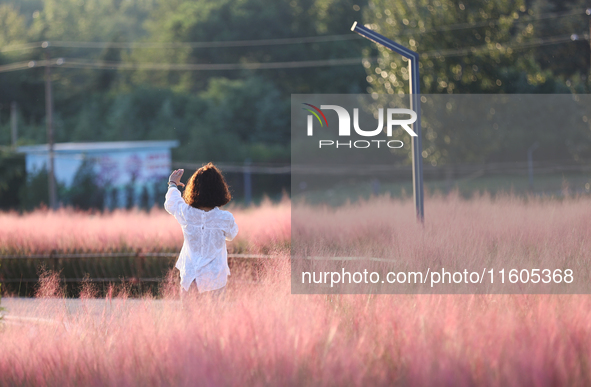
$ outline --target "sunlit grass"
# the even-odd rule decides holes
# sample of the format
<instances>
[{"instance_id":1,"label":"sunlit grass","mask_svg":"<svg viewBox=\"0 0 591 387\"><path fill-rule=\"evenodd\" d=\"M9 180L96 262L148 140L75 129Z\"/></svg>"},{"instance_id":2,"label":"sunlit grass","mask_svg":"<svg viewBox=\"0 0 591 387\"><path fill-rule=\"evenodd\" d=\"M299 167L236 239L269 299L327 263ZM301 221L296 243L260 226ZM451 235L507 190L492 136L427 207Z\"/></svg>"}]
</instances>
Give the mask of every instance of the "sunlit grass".
<instances>
[{"instance_id":1,"label":"sunlit grass","mask_svg":"<svg viewBox=\"0 0 591 387\"><path fill-rule=\"evenodd\" d=\"M128 298L125 288L113 288L105 299L93 299L93 288L89 283L75 307L72 300L62 299L56 277L46 276L33 306L20 307L18 299L3 299L10 306L0 336L0 385L204 385L227 386L275 385L368 386L518 386L591 385L591 296L582 295L291 295L289 259L271 260L257 285L241 281L239 276L230 276L226 302L218 306L207 301L181 306L175 272L162 284L160 297ZM516 257L516 263L523 259L563 259L588 265L591 257L591 201L588 197L563 200L483 196L467 201L457 196L431 197L426 202L426 223L423 228L415 223L412 202L383 198L336 208L322 207L294 209L297 232L293 236L325 248L331 240L333 254L412 257L418 259L465 257L483 261L493 256ZM242 233L253 227L253 235L275 235L276 219L284 219L286 208L269 206L264 217L260 209L246 210L236 217ZM307 231L298 220L307 219Z\"/></svg>"},{"instance_id":2,"label":"sunlit grass","mask_svg":"<svg viewBox=\"0 0 591 387\"><path fill-rule=\"evenodd\" d=\"M182 245L183 239L181 228L173 216L158 207L149 212L134 210L119 210L103 213L82 212L69 209L62 209L55 212L42 209L20 215L15 212L0 212L0 254L8 255L12 254L21 255L53 252L90 252L97 253L134 250L149 251L178 251ZM252 253L263 252L289 243L290 235L290 204L288 200L274 204L266 200L259 206L246 208L234 207L227 209L232 212L240 228L238 236L229 245L231 252L247 252Z\"/></svg>"}]
</instances>

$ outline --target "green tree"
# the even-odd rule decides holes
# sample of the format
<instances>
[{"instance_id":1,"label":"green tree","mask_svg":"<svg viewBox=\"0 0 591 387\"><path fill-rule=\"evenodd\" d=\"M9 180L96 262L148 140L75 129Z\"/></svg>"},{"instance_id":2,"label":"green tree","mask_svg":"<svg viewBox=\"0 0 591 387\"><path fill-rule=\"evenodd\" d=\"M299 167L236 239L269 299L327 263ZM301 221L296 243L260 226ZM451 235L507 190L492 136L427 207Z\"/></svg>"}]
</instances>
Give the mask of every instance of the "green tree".
<instances>
[{"instance_id":1,"label":"green tree","mask_svg":"<svg viewBox=\"0 0 591 387\"><path fill-rule=\"evenodd\" d=\"M586 15L586 9L591 7L590 3L585 0L536 0L528 11L533 15L554 13L554 16L542 19L531 23L534 30L534 35L539 38L546 38L550 36L579 36L575 40L554 44L538 46L533 49L536 62L545 70L549 70L555 75L567 80L570 85L580 93L586 93L589 89L587 82L591 70L590 63L590 45L585 36L589 34L589 20L590 16Z\"/></svg>"},{"instance_id":2,"label":"green tree","mask_svg":"<svg viewBox=\"0 0 591 387\"><path fill-rule=\"evenodd\" d=\"M187 160L211 159L241 161L250 156L254 161L287 160L289 156L289 99L291 93L362 93L366 87L365 70L358 65L268 70L187 72L78 69L54 69L52 75L54 90L54 127L56 141L106 141L160 139L179 139L186 149L176 150L174 156ZM260 0L175 0L171 1L149 0L133 1L21 0L27 15L18 15L17 8L11 8L20 21L11 36L19 36L24 41L110 41L114 43L143 40L175 43L181 41L217 41L288 38L349 33L352 39L284 45L157 50L138 48L132 50L116 48L112 45L101 50L49 47L51 57L132 62L179 63L224 63L292 61L359 57L362 47L370 47L370 43L349 32L353 20L359 19L366 0L295 0L291 2L271 2ZM10 92L0 94L0 103L8 104L15 98L22 108L23 118L19 133L23 143L45 143L44 81L42 69L32 69L0 75L0 88L8 87ZM38 60L43 58L45 50L23 51L23 60Z\"/></svg>"},{"instance_id":3,"label":"green tree","mask_svg":"<svg viewBox=\"0 0 591 387\"><path fill-rule=\"evenodd\" d=\"M27 174L27 183L19 191L19 201L22 210L32 210L41 206L47 206L49 202L48 183L48 173L45 167L40 170L33 172ZM57 183L58 202L63 200L67 195L66 188L64 184L58 181Z\"/></svg>"},{"instance_id":4,"label":"green tree","mask_svg":"<svg viewBox=\"0 0 591 387\"><path fill-rule=\"evenodd\" d=\"M84 210L95 208L102 209L103 206L105 193L103 188L97 184L97 174L94 169L94 161L89 158L85 158L78 169L74 177L71 188L69 189L68 194L69 203L76 208Z\"/></svg>"},{"instance_id":5,"label":"green tree","mask_svg":"<svg viewBox=\"0 0 591 387\"><path fill-rule=\"evenodd\" d=\"M570 93L568 87L548 70L543 71L535 59L532 49L522 49L518 47L536 37L532 24L519 22L523 18L529 21L531 15L525 1L495 0L472 2L460 0L444 0L433 2L426 0L407 1L401 0L372 0L364 14L364 20L374 30L420 53L419 65L421 76L420 90L422 94L535 93ZM503 142L516 136L503 136L486 123L479 129L462 125L439 127L425 119L423 126L423 156L426 162L435 165L488 161L509 144ZM401 56L379 45L377 61L371 60L368 52L365 64L370 92L380 94L408 94L408 66ZM472 115L460 106L444 106L439 106L440 114ZM512 131L527 130L524 128L511 128ZM518 144L522 147L532 144L523 142ZM522 133L522 139L532 135Z\"/></svg>"},{"instance_id":6,"label":"green tree","mask_svg":"<svg viewBox=\"0 0 591 387\"><path fill-rule=\"evenodd\" d=\"M0 105L7 107L13 102L19 102L19 107L27 116L38 113L35 109L30 107L30 105L36 105L32 100L31 96L37 89L32 87L30 78L33 74L26 74L22 71L0 73ZM0 3L0 48L9 48L9 46L17 46L27 42L28 32L25 17L19 13L18 8L12 4L4 4ZM4 65L29 59L22 51L6 51L0 53L0 65Z\"/></svg>"},{"instance_id":7,"label":"green tree","mask_svg":"<svg viewBox=\"0 0 591 387\"><path fill-rule=\"evenodd\" d=\"M353 21L360 18L360 9L366 4L366 0L296 0L290 1L242 0L223 0L219 1L203 0L160 0L157 9L146 23L150 41L169 42L206 42L274 39L351 33L349 28ZM171 87L175 90L198 91L206 88L211 78L227 77L231 79L246 78L256 74L269 80L287 97L290 93L349 93L360 92L365 89L365 75L362 66L326 67L253 71L235 71L168 72L138 71L133 73L132 80L135 84L151 83L163 87ZM312 43L260 46L225 47L159 50L134 50L132 58L135 62L212 63L282 62L325 59L349 58L359 56L362 47L369 47L369 43L352 35L352 39Z\"/></svg>"},{"instance_id":8,"label":"green tree","mask_svg":"<svg viewBox=\"0 0 591 387\"><path fill-rule=\"evenodd\" d=\"M10 4L0 4L0 47L4 47L17 44L22 43L26 40L27 33L26 29L25 18Z\"/></svg>"},{"instance_id":9,"label":"green tree","mask_svg":"<svg viewBox=\"0 0 591 387\"><path fill-rule=\"evenodd\" d=\"M467 2L460 0L444 0L433 3L426 0L409 2L401 0L373 0L365 11L364 20L376 31L420 53L421 89L422 94L441 93L496 93L503 92L512 85L502 81L516 72L523 72L534 77L537 83L541 82L539 66L532 59L531 50L524 52L513 46L527 41L534 36L534 31L528 24L518 23L519 19L528 16L525 1L491 0L484 2ZM365 63L372 91L392 94L407 91L408 76L407 66L398 55L379 45L379 57L374 63L368 59ZM448 29L449 25L460 25L459 28Z\"/></svg>"},{"instance_id":10,"label":"green tree","mask_svg":"<svg viewBox=\"0 0 591 387\"><path fill-rule=\"evenodd\" d=\"M11 152L0 151L0 209L4 210L18 207L19 203L19 198L18 194L19 190L26 183L25 162L24 155L19 154L15 154Z\"/></svg>"}]
</instances>

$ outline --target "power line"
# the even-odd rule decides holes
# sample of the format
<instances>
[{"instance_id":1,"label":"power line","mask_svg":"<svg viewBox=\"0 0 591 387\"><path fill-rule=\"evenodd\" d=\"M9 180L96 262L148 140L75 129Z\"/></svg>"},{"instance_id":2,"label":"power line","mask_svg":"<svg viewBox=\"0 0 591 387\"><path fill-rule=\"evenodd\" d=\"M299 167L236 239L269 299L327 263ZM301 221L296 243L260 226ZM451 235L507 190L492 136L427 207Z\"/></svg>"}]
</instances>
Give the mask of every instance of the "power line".
<instances>
[{"instance_id":1,"label":"power line","mask_svg":"<svg viewBox=\"0 0 591 387\"><path fill-rule=\"evenodd\" d=\"M490 51L506 49L522 49L540 46L557 44L570 42L578 40L588 39L588 36L571 34L572 35L555 36L557 37L540 38L521 43L503 45L499 43L477 47L473 47L442 50L436 50L420 53L421 58L426 58L433 57L437 58L442 57L450 57L474 54L485 51Z\"/></svg>"},{"instance_id":2,"label":"power line","mask_svg":"<svg viewBox=\"0 0 591 387\"><path fill-rule=\"evenodd\" d=\"M180 64L158 63L130 63L122 62L92 61L77 59L59 58L59 59L48 61L37 61L21 62L3 66L0 66L0 73L4 72L49 65L53 66L57 65L64 68L101 69L109 69L114 70L118 69L129 70L158 70L181 71L204 71L227 70L246 70L269 69L299 68L350 65L361 65L363 58L353 58L321 60L261 63L260 62L248 63L212 64Z\"/></svg>"},{"instance_id":3,"label":"power line","mask_svg":"<svg viewBox=\"0 0 591 387\"><path fill-rule=\"evenodd\" d=\"M87 42L53 41L36 42L3 47L0 52L8 52L50 47L65 48L77 48L100 49L108 48L125 49L141 48L150 49L193 48L212 48L266 46L292 44L315 43L362 39L357 35L343 34L341 35L334 35L273 39L228 41L198 42ZM451 24L427 29L417 28L402 31L398 36L405 36L420 33L432 33L465 29L499 25L502 21L498 20ZM531 21L553 19L572 16L585 15L585 11L569 11L560 13L549 13L515 19L512 23L523 23Z\"/></svg>"},{"instance_id":4,"label":"power line","mask_svg":"<svg viewBox=\"0 0 591 387\"><path fill-rule=\"evenodd\" d=\"M460 23L451 25L436 27L423 31L404 31L402 35L407 35L418 32L422 33L439 32L450 31L464 29L483 27L487 26L492 27L501 23L501 20L497 19L496 20L464 23ZM568 12L539 14L538 16L532 16L516 19L514 19L513 24L541 20L553 19L571 16L585 15L585 11L566 11Z\"/></svg>"},{"instance_id":5,"label":"power line","mask_svg":"<svg viewBox=\"0 0 591 387\"><path fill-rule=\"evenodd\" d=\"M339 41L360 39L357 35L344 34L342 35L333 35L310 37L275 39L232 41L192 42L131 42L127 43L121 42L81 42L59 41L50 41L30 43L20 45L8 46L0 49L0 52L6 52L23 50L44 47L75 48L86 48L93 49L116 48L120 49L133 48L164 49L177 48L209 48L242 47L280 45Z\"/></svg>"},{"instance_id":6,"label":"power line","mask_svg":"<svg viewBox=\"0 0 591 387\"><path fill-rule=\"evenodd\" d=\"M51 59L53 60L27 61L0 66L0 73L30 68L41 67L49 65L67 68L125 70L157 70L180 71L208 71L241 70L282 69L351 65L361 64L367 60L373 60L377 58L352 58L304 61L276 62L260 63L261 62L247 63L212 64L186 64L115 62L64 58ZM583 39L589 39L587 35L574 35L568 35L535 39L527 42L505 45L497 44L493 46L489 45L445 50L434 50L421 53L421 58L437 57L449 57L473 54L485 51L490 51L506 49L523 49L532 47L564 43Z\"/></svg>"},{"instance_id":7,"label":"power line","mask_svg":"<svg viewBox=\"0 0 591 387\"><path fill-rule=\"evenodd\" d=\"M20 51L23 50L33 49L42 47L42 42L35 42L31 43L28 43L17 45L6 46L2 48L0 48L0 52Z\"/></svg>"},{"instance_id":8,"label":"power line","mask_svg":"<svg viewBox=\"0 0 591 387\"><path fill-rule=\"evenodd\" d=\"M39 61L31 61L19 62L0 66L0 72L6 72L19 70L24 69L36 67L41 67L45 66L49 64L52 65L54 61L49 61L41 60Z\"/></svg>"}]
</instances>

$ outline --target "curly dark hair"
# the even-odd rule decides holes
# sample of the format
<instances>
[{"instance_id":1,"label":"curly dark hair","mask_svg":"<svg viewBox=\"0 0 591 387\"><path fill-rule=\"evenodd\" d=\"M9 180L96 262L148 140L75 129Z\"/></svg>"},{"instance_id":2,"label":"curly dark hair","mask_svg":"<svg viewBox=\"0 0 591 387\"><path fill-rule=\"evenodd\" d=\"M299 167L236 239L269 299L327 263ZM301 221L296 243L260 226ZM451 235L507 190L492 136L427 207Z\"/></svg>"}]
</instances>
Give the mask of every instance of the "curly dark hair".
<instances>
[{"instance_id":1,"label":"curly dark hair","mask_svg":"<svg viewBox=\"0 0 591 387\"><path fill-rule=\"evenodd\" d=\"M183 197L186 203L195 208L212 207L219 207L228 203L231 199L229 188L220 170L211 162L198 169L190 178L183 193Z\"/></svg>"}]
</instances>

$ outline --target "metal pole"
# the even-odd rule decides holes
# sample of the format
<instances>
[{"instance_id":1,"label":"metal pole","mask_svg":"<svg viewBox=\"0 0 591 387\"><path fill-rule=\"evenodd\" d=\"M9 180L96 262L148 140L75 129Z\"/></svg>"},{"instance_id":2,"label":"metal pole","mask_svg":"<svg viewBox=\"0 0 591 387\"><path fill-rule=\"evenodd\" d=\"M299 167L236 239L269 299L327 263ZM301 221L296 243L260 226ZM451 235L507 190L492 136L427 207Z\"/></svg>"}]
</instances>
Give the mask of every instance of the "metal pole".
<instances>
[{"instance_id":1,"label":"metal pole","mask_svg":"<svg viewBox=\"0 0 591 387\"><path fill-rule=\"evenodd\" d=\"M53 121L53 105L52 92L51 71L51 67L49 63L50 57L49 52L47 49L49 45L44 43L42 48L46 48L45 57L47 64L45 67L45 88L46 110L46 120L49 162L48 163L48 178L49 200L49 207L55 211L57 208L57 199L54 169L54 144Z\"/></svg>"},{"instance_id":2,"label":"metal pole","mask_svg":"<svg viewBox=\"0 0 591 387\"><path fill-rule=\"evenodd\" d=\"M417 216L420 222L424 222L423 174L422 165L422 144L421 140L422 136L421 129L420 108L419 91L418 60L409 59L409 80L410 108L417 113L417 120L412 125L413 132L417 133L417 137L411 137L412 145L413 188L414 192L414 200Z\"/></svg>"},{"instance_id":3,"label":"metal pole","mask_svg":"<svg viewBox=\"0 0 591 387\"><path fill-rule=\"evenodd\" d=\"M414 200L417 218L421 223L424 222L424 205L423 182L422 157L422 136L421 125L420 102L419 69L419 55L415 52L355 22L352 27L351 30L370 40L371 40L401 55L409 60L409 83L410 103L411 107L417 114L417 121L411 126L418 137L412 137L412 152L413 182Z\"/></svg>"},{"instance_id":4,"label":"metal pole","mask_svg":"<svg viewBox=\"0 0 591 387\"><path fill-rule=\"evenodd\" d=\"M11 138L12 142L11 143L13 148L16 149L17 141L17 103L13 101L11 104Z\"/></svg>"}]
</instances>

